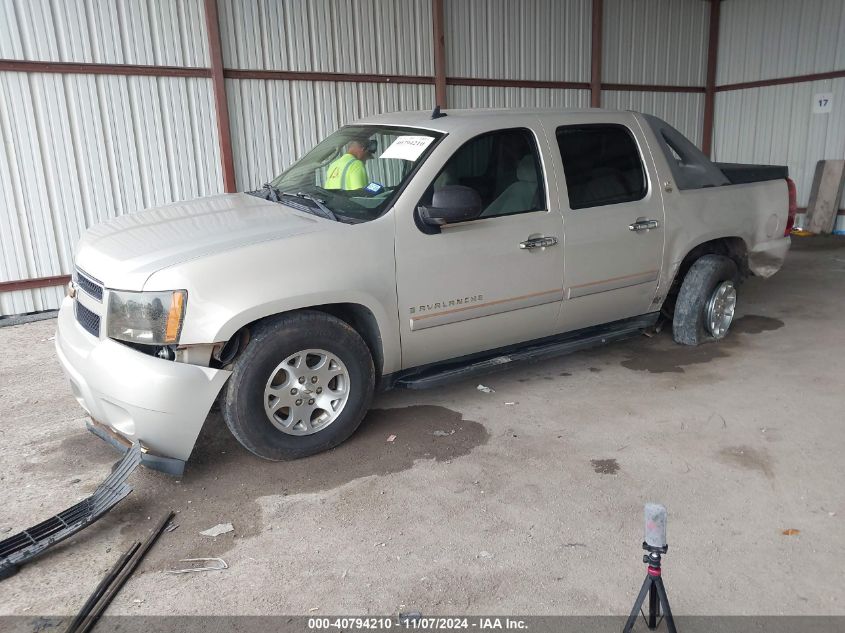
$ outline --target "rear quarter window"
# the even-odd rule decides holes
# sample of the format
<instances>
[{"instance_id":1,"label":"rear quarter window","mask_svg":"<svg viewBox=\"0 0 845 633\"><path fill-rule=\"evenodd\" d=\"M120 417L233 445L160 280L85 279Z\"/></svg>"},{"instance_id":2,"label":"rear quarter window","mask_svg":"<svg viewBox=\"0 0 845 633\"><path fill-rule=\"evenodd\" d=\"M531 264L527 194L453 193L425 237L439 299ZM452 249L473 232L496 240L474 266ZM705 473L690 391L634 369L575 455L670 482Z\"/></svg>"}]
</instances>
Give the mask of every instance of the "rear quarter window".
<instances>
[{"instance_id":1,"label":"rear quarter window","mask_svg":"<svg viewBox=\"0 0 845 633\"><path fill-rule=\"evenodd\" d=\"M677 130L665 122L651 115L643 115L653 132L672 173L676 185L679 190L690 190L727 185L731 182L720 169L713 163L690 141Z\"/></svg>"}]
</instances>

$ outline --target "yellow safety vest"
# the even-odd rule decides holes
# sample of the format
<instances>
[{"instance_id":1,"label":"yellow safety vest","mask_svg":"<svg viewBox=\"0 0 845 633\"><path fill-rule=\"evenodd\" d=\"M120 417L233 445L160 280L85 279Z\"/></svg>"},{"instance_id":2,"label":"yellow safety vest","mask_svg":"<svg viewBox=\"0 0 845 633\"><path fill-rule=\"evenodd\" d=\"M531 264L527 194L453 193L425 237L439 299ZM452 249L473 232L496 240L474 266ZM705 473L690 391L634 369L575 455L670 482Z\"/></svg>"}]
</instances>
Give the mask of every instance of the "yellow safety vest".
<instances>
[{"instance_id":1,"label":"yellow safety vest","mask_svg":"<svg viewBox=\"0 0 845 633\"><path fill-rule=\"evenodd\" d=\"M367 173L363 162L351 154L346 153L330 164L328 168L325 189L357 190L366 187L368 183Z\"/></svg>"}]
</instances>

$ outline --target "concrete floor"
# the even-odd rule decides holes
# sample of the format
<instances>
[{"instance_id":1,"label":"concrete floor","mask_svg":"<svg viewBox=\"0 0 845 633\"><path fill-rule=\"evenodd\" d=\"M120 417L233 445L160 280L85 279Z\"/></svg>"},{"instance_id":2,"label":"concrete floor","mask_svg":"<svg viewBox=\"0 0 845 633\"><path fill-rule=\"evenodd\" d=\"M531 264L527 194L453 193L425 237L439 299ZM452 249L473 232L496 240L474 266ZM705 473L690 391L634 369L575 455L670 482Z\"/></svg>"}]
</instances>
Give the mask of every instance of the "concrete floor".
<instances>
[{"instance_id":1,"label":"concrete floor","mask_svg":"<svg viewBox=\"0 0 845 633\"><path fill-rule=\"evenodd\" d=\"M105 518L0 584L0 615L73 614L120 553L171 508L178 511L178 529L164 535L111 606L110 614L389 614L408 609L428 614L627 614L641 581L642 503L653 500L666 503L670 514L665 579L676 614L845 614L845 414L845 239L802 239L781 273L769 280L751 279L740 291L740 318L726 341L693 349L675 346L666 332L482 378L496 393L479 392L473 379L439 391L383 394L355 438L334 451L294 463L266 463L246 454L227 432L218 413L211 414L185 476L180 481L140 468L131 478L135 491ZM43 519L93 491L117 455L89 433L53 354L53 320L0 329L0 529L6 536ZM226 571L179 576L161 573L185 557L222 556L230 564ZM233 522L235 532L211 539L198 533L220 522Z\"/></svg>"}]
</instances>

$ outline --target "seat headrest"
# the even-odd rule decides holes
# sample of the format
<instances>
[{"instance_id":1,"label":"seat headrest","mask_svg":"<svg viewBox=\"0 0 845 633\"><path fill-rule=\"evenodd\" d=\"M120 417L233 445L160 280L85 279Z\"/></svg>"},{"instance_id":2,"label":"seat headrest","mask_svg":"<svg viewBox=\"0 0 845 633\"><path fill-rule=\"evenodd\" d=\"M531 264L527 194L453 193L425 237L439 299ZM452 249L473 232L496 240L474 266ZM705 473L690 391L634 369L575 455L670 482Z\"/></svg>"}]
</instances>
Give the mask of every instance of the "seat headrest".
<instances>
[{"instance_id":1,"label":"seat headrest","mask_svg":"<svg viewBox=\"0 0 845 633\"><path fill-rule=\"evenodd\" d=\"M530 154L523 157L518 164L516 174L518 180L524 182L537 183L537 170L533 154Z\"/></svg>"}]
</instances>

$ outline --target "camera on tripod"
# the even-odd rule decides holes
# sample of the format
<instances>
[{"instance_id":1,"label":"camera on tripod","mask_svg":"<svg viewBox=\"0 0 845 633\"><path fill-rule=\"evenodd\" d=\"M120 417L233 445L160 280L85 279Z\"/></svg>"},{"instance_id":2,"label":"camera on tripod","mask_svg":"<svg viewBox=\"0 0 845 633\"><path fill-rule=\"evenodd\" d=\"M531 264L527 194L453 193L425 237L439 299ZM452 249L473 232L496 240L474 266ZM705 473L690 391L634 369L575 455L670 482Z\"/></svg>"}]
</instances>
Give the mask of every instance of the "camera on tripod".
<instances>
[{"instance_id":1,"label":"camera on tripod","mask_svg":"<svg viewBox=\"0 0 845 633\"><path fill-rule=\"evenodd\" d=\"M644 518L645 522L643 548L647 552L643 557L643 562L649 564L655 561L659 564L660 556L668 552L668 545L666 541L666 526L667 516L665 507L661 505L652 503L647 503L644 509Z\"/></svg>"},{"instance_id":2,"label":"camera on tripod","mask_svg":"<svg viewBox=\"0 0 845 633\"><path fill-rule=\"evenodd\" d=\"M646 578L622 633L631 633L638 616L642 611L642 606L648 596L648 615L643 613L649 630L656 630L660 623L665 620L669 633L677 633L662 578L661 565L661 557L669 551L666 536L666 508L660 504L648 503L644 509L645 529L642 547L646 552L643 556L643 562L648 565Z\"/></svg>"}]
</instances>

